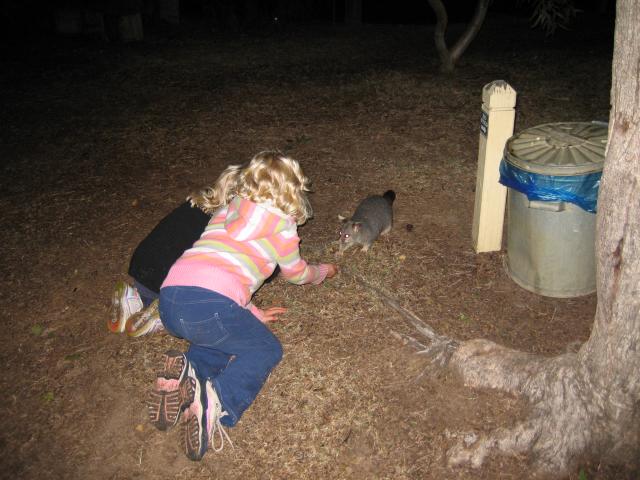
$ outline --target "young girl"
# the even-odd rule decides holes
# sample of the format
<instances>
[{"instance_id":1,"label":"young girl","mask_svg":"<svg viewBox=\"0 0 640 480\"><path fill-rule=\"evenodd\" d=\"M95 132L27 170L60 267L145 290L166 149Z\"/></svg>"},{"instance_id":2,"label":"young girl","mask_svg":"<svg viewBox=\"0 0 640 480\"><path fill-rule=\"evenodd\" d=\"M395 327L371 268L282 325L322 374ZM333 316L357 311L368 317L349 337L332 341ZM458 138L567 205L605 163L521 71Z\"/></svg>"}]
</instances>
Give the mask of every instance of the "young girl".
<instances>
[{"instance_id":1,"label":"young girl","mask_svg":"<svg viewBox=\"0 0 640 480\"><path fill-rule=\"evenodd\" d=\"M166 351L159 367L155 384L147 403L151 422L161 430L174 426L184 409L184 449L190 460L201 460L217 431L221 443L213 449L219 451L228 437L222 426L234 426L256 397L271 371L282 359L282 346L264 323L276 320L287 309L274 307L262 311L251 303L252 295L278 266L282 275L293 284L318 284L338 273L334 264L309 265L300 257L297 225L303 224L313 214L307 198L308 181L297 162L273 150L257 154L246 166L230 166L221 175L213 188L205 190L196 202L216 211L200 239L175 262L161 287L159 306L161 321L168 332L191 343L186 353Z\"/></svg>"}]
</instances>

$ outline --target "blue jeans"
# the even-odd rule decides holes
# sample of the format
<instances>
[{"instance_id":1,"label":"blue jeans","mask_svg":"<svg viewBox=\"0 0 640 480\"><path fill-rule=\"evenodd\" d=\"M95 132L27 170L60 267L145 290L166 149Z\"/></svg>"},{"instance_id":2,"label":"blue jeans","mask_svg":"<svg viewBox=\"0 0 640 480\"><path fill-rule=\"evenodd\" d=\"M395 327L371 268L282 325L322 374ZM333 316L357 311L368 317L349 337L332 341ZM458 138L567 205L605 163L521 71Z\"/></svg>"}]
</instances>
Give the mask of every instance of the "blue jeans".
<instances>
[{"instance_id":1,"label":"blue jeans","mask_svg":"<svg viewBox=\"0 0 640 480\"><path fill-rule=\"evenodd\" d=\"M143 307L146 308L156 299L159 298L159 294L151 290L145 286L134 279L134 286L137 290L143 303Z\"/></svg>"},{"instance_id":2,"label":"blue jeans","mask_svg":"<svg viewBox=\"0 0 640 480\"><path fill-rule=\"evenodd\" d=\"M249 311L223 295L200 287L182 286L172 286L161 289L159 307L161 319L168 332L191 343L185 357L195 369L198 378L201 382L212 381L223 408L229 414L221 418L221 424L232 427L255 399L271 371L281 360L283 353L281 344L268 328Z\"/></svg>"}]
</instances>

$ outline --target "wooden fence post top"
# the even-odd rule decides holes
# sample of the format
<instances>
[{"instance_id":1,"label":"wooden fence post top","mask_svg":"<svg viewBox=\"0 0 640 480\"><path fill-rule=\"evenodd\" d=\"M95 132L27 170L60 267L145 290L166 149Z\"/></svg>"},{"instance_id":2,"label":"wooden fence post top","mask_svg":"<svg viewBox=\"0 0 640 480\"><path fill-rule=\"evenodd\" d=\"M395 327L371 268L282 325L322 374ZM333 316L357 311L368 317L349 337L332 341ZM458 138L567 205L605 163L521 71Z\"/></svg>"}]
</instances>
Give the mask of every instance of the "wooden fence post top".
<instances>
[{"instance_id":1,"label":"wooden fence post top","mask_svg":"<svg viewBox=\"0 0 640 480\"><path fill-rule=\"evenodd\" d=\"M516 92L505 80L497 80L484 85L482 92L482 102L489 108L500 108L511 109L515 107L516 101Z\"/></svg>"}]
</instances>

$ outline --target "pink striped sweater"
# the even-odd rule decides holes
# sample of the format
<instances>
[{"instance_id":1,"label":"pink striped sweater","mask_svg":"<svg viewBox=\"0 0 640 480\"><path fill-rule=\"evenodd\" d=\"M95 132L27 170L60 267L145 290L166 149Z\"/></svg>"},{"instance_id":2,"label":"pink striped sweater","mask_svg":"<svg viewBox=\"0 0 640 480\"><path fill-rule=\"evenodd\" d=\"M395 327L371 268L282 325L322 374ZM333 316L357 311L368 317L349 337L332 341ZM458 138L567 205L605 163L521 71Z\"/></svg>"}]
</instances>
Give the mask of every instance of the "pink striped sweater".
<instances>
[{"instance_id":1,"label":"pink striped sweater","mask_svg":"<svg viewBox=\"0 0 640 480\"><path fill-rule=\"evenodd\" d=\"M250 302L252 296L279 265L283 277L293 284L321 283L325 279L328 268L326 264L309 265L300 256L296 222L293 218L266 204L257 204L237 196L226 206L219 209L213 216L199 240L178 259L171 268L162 286L197 286L221 293L254 313L262 321L264 313Z\"/></svg>"}]
</instances>

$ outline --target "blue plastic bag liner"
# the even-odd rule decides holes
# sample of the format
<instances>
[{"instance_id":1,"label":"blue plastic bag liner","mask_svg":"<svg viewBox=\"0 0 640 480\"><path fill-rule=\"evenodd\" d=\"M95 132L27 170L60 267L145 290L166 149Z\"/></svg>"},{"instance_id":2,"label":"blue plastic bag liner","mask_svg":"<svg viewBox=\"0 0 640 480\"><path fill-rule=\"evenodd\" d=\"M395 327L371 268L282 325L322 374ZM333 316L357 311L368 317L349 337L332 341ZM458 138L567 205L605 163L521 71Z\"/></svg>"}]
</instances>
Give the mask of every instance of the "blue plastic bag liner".
<instances>
[{"instance_id":1,"label":"blue plastic bag liner","mask_svg":"<svg viewBox=\"0 0 640 480\"><path fill-rule=\"evenodd\" d=\"M519 169L502 160L500 166L500 183L507 187L525 194L529 200L547 201L554 202L563 201L572 203L591 213L596 213L598 192L602 171L594 173L575 176L558 176L537 174Z\"/></svg>"},{"instance_id":2,"label":"blue plastic bag liner","mask_svg":"<svg viewBox=\"0 0 640 480\"><path fill-rule=\"evenodd\" d=\"M527 195L529 200L556 202L569 202L577 205L588 212L595 213L597 206L597 198L607 142L608 132L607 124L602 122L565 122L544 124L527 129L511 137L506 144L503 159L500 166L500 183L508 187Z\"/></svg>"}]
</instances>

